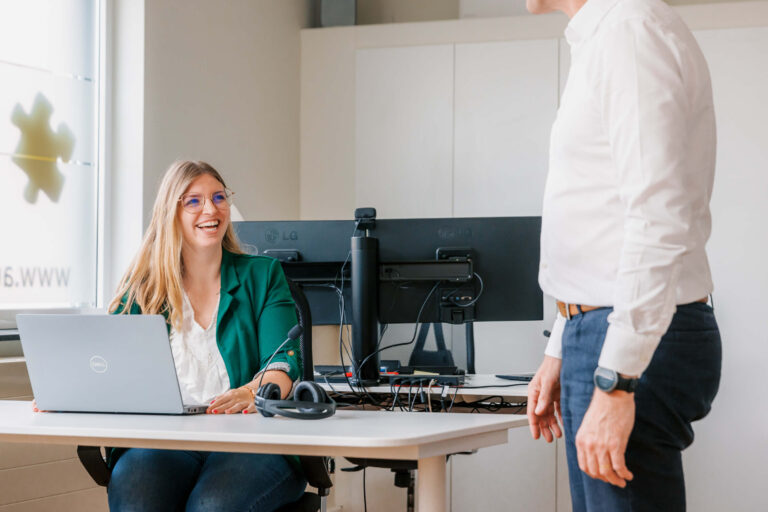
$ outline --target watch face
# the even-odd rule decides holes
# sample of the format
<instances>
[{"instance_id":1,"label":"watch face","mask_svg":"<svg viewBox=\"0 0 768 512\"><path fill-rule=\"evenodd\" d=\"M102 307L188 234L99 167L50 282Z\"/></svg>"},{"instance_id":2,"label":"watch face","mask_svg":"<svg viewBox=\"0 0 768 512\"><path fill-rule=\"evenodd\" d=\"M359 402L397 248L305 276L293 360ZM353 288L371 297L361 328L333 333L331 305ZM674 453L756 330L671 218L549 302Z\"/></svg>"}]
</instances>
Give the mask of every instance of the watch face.
<instances>
[{"instance_id":1,"label":"watch face","mask_svg":"<svg viewBox=\"0 0 768 512\"><path fill-rule=\"evenodd\" d=\"M618 381L618 376L615 371L600 367L595 370L594 377L594 383L597 388L603 391L608 392L612 391L616 388Z\"/></svg>"}]
</instances>

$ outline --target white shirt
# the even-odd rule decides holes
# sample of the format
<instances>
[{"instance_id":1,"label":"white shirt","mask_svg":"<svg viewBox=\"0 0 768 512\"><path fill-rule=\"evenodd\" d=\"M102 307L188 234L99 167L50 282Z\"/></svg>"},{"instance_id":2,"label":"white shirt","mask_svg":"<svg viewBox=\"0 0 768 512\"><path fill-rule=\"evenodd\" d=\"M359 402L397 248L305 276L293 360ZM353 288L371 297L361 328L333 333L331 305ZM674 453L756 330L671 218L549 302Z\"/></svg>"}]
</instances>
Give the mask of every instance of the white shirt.
<instances>
[{"instance_id":1,"label":"white shirt","mask_svg":"<svg viewBox=\"0 0 768 512\"><path fill-rule=\"evenodd\" d=\"M224 361L219 351L216 341L216 333L218 302L209 325L205 328L201 327L194 319L195 314L187 294L183 291L182 326L181 331L171 328L170 341L182 396L182 402L187 405L202 404L207 404L215 397L230 389L230 382Z\"/></svg>"},{"instance_id":2,"label":"white shirt","mask_svg":"<svg viewBox=\"0 0 768 512\"><path fill-rule=\"evenodd\" d=\"M182 291L183 295L182 311L183 317L181 331L171 328L170 339L171 347L180 387L183 405L206 405L214 398L230 389L230 381L226 366L217 345L216 333L219 299L209 324L205 329L194 320L195 313L186 292ZM267 370L278 370L288 373L291 365L281 362L273 362L268 365ZM261 373L255 374L254 379Z\"/></svg>"},{"instance_id":3,"label":"white shirt","mask_svg":"<svg viewBox=\"0 0 768 512\"><path fill-rule=\"evenodd\" d=\"M571 69L551 135L549 170L544 197L539 282L545 293L567 303L613 307L599 365L634 376L644 372L678 305L693 302L712 293L712 282L705 249L711 226L709 204L714 177L716 135L711 85L707 64L693 36L676 14L660 0L588 0L570 21L565 34L571 49ZM545 353L561 358L561 340L565 319L558 315Z\"/></svg>"}]
</instances>

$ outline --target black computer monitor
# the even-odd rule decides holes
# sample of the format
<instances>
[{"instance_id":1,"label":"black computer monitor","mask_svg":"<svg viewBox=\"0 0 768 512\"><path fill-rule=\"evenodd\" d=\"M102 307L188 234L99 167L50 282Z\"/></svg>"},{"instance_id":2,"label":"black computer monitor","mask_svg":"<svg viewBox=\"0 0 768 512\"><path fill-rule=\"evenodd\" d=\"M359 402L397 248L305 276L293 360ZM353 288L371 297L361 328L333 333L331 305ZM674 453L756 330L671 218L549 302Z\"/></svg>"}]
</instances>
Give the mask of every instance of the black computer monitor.
<instances>
[{"instance_id":1,"label":"black computer monitor","mask_svg":"<svg viewBox=\"0 0 768 512\"><path fill-rule=\"evenodd\" d=\"M308 300L313 325L338 325L341 321L338 299L335 288L343 290L346 306L351 307L350 267L348 258L350 253L350 239L355 230L355 221L326 220L320 221L257 221L233 222L234 228L246 252L274 257L280 260L286 276L293 281L300 284Z\"/></svg>"},{"instance_id":2,"label":"black computer monitor","mask_svg":"<svg viewBox=\"0 0 768 512\"><path fill-rule=\"evenodd\" d=\"M384 277L388 263L445 260L462 260L465 255L472 263L472 279L441 282L422 312L421 322L441 322L539 320L543 318L543 296L538 284L540 217L494 217L488 218L408 219L377 219L375 228L370 233L378 239L378 259L380 266L378 318L381 323L413 323L425 298L435 283L429 276L429 269L423 269L421 279L409 282L406 278L390 281ZM459 305L476 300L470 310ZM454 308L445 302L454 302ZM417 275L421 269L415 268Z\"/></svg>"},{"instance_id":3,"label":"black computer monitor","mask_svg":"<svg viewBox=\"0 0 768 512\"><path fill-rule=\"evenodd\" d=\"M429 322L461 323L483 321L538 320L543 319L543 296L537 282L541 217L488 217L482 218L400 219L377 219L360 230L355 221L266 221L233 223L239 238L250 251L279 258L287 276L305 287L314 325L337 324L341 322L338 295L343 290L346 314L353 326L353 352L355 375L367 383L378 378L379 363L377 355L379 324Z\"/></svg>"}]
</instances>

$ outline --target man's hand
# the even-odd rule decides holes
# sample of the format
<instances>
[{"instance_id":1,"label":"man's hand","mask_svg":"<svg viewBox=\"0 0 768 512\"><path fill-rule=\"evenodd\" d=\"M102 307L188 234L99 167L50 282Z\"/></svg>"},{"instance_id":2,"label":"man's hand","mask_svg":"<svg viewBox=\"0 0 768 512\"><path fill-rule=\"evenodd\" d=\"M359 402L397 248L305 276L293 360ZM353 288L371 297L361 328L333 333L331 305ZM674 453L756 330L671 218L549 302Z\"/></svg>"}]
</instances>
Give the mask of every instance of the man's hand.
<instances>
[{"instance_id":1,"label":"man's hand","mask_svg":"<svg viewBox=\"0 0 768 512\"><path fill-rule=\"evenodd\" d=\"M634 394L616 390L609 394L599 390L595 390L593 398L575 438L579 468L592 478L599 479L622 488L633 478L633 474L626 468L625 457L627 443L635 421L635 409Z\"/></svg>"},{"instance_id":2,"label":"man's hand","mask_svg":"<svg viewBox=\"0 0 768 512\"><path fill-rule=\"evenodd\" d=\"M542 434L547 442L552 442L555 437L559 438L563 435L558 422L558 416L561 417L560 404L560 372L562 363L560 359L549 356L545 356L543 361L529 385L528 391L527 414L532 437L537 440Z\"/></svg>"}]
</instances>

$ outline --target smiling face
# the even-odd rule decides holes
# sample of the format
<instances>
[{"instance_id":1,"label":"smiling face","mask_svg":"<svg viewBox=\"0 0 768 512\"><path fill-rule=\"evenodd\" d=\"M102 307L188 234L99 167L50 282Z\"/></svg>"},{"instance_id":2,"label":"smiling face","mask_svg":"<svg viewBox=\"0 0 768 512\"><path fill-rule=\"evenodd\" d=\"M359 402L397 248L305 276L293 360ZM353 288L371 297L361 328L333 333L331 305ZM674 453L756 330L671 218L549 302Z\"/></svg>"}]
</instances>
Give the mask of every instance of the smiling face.
<instances>
[{"instance_id":1,"label":"smiling face","mask_svg":"<svg viewBox=\"0 0 768 512\"><path fill-rule=\"evenodd\" d=\"M226 194L224 185L210 174L203 174L194 180L183 194L182 199L179 203L177 214L182 233L183 245L190 249L199 250L220 246L230 222L230 211L228 203L220 200L222 194ZM189 211L196 204L202 204L202 208L195 212ZM215 200L220 204L214 205Z\"/></svg>"}]
</instances>

